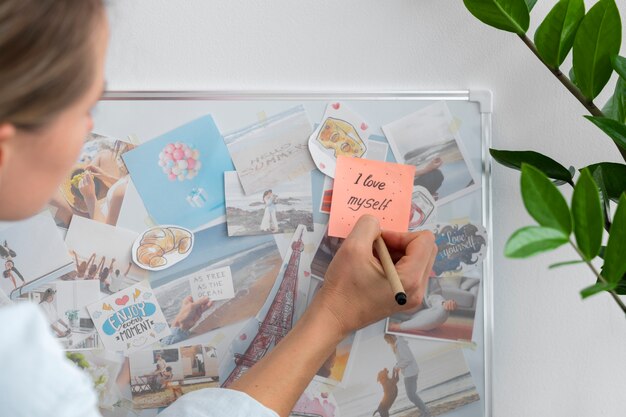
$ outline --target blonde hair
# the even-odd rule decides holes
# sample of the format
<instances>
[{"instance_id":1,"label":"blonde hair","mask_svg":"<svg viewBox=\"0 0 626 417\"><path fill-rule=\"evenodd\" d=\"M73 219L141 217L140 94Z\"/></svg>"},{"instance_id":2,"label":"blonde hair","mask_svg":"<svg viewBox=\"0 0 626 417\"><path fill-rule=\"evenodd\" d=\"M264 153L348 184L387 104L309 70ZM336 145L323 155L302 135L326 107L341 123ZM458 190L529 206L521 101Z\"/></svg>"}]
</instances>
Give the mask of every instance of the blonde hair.
<instances>
[{"instance_id":1,"label":"blonde hair","mask_svg":"<svg viewBox=\"0 0 626 417\"><path fill-rule=\"evenodd\" d=\"M95 26L100 24L104 11L104 0L1 0L0 5L0 123L9 122L22 129L35 129L44 125L77 100L85 93L93 81L94 70L92 33Z\"/></svg>"}]
</instances>

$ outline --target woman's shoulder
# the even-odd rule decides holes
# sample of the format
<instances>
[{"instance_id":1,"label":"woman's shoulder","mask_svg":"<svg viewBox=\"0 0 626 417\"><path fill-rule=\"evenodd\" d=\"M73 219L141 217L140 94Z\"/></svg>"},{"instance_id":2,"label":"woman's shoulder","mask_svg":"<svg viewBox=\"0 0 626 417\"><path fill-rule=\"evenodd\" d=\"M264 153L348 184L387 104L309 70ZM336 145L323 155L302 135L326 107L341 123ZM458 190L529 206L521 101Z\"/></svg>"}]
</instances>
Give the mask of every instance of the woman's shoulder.
<instances>
[{"instance_id":1,"label":"woman's shoulder","mask_svg":"<svg viewBox=\"0 0 626 417\"><path fill-rule=\"evenodd\" d=\"M60 417L73 416L97 416L96 397L86 376L67 360L60 346L51 334L48 324L37 305L30 303L22 303L0 308L0 321L3 325L0 329L0 363L2 370L0 374L0 403L2 407L3 415L22 415L35 416L54 415ZM72 392L71 397L66 396L68 392ZM30 401L31 398L37 398L37 401Z\"/></svg>"}]
</instances>

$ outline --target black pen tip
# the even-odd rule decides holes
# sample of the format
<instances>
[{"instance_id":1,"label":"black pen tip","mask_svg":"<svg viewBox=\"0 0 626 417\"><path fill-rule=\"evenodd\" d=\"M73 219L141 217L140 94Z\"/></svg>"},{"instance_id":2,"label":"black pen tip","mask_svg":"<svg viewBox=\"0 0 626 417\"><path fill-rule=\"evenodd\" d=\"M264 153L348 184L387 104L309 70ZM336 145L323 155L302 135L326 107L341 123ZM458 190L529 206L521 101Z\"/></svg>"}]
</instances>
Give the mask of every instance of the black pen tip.
<instances>
[{"instance_id":1,"label":"black pen tip","mask_svg":"<svg viewBox=\"0 0 626 417\"><path fill-rule=\"evenodd\" d=\"M407 300L407 297L405 293L404 292L400 292L396 294L395 297L396 302L400 305L402 305L406 304Z\"/></svg>"}]
</instances>

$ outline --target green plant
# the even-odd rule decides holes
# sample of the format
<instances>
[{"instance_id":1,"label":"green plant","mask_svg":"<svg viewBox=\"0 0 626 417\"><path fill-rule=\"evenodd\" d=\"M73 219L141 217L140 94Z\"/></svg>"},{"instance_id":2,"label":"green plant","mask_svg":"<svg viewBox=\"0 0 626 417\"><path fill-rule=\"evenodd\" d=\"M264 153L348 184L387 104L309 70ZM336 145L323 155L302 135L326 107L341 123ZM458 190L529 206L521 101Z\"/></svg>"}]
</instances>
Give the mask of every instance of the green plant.
<instances>
[{"instance_id":1,"label":"green plant","mask_svg":"<svg viewBox=\"0 0 626 417\"><path fill-rule=\"evenodd\" d=\"M521 171L521 192L525 207L539 225L520 228L507 240L504 255L515 258L525 258L569 243L581 258L554 264L551 268L585 262L596 277L596 283L580 291L583 298L605 291L609 293L625 314L626 307L618 295L626 293L626 164L599 162L580 169L575 183L575 169L569 170L553 159L535 151L513 151L490 149L492 157L501 164ZM464 0L465 7L481 21L493 27L516 34L588 111L590 115L585 117L604 132L614 143L622 158L626 161L626 58L619 56L622 37L621 21L615 0L598 0L586 14L584 0L559 0L536 29L533 42L527 36L531 11L538 0ZM618 73L618 79L612 96L601 110L592 102L605 87L614 72ZM570 207L554 183L568 184L574 188ZM559 69L571 50L573 65L568 77ZM603 246L605 231L608 236L607 243ZM610 213L615 205L614 216Z\"/></svg>"}]
</instances>

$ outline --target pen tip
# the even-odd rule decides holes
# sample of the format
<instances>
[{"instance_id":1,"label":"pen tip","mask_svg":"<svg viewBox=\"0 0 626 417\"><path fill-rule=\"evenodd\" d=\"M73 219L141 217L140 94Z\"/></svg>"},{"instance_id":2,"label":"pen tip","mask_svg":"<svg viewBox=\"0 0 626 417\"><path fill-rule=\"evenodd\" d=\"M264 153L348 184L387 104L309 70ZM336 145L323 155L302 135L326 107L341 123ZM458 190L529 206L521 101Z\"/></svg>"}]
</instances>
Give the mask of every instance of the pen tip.
<instances>
[{"instance_id":1,"label":"pen tip","mask_svg":"<svg viewBox=\"0 0 626 417\"><path fill-rule=\"evenodd\" d=\"M404 292L400 292L396 294L395 297L396 302L400 305L402 305L406 304L407 300L407 297L405 293Z\"/></svg>"}]
</instances>

